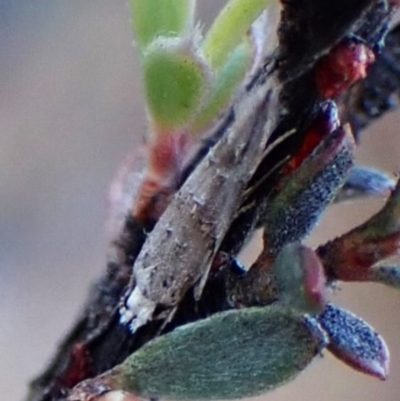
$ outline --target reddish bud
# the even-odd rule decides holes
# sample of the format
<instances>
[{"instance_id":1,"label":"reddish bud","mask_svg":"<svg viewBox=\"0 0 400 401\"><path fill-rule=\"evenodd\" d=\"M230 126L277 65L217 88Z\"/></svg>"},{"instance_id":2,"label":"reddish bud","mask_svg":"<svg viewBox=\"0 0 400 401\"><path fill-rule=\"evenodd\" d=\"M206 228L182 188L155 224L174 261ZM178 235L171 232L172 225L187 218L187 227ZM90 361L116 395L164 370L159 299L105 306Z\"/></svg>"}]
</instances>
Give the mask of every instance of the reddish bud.
<instances>
[{"instance_id":1,"label":"reddish bud","mask_svg":"<svg viewBox=\"0 0 400 401\"><path fill-rule=\"evenodd\" d=\"M81 381L89 377L91 372L90 367L90 357L84 344L79 342L72 346L66 368L60 380L66 388L71 388Z\"/></svg>"},{"instance_id":2,"label":"reddish bud","mask_svg":"<svg viewBox=\"0 0 400 401\"><path fill-rule=\"evenodd\" d=\"M138 194L134 202L132 213L134 218L145 226L156 222L165 210L169 203L171 197L176 190L187 154L189 147L189 137L185 131L170 132L160 133L154 136L148 145L148 160L147 167L144 178L139 189Z\"/></svg>"},{"instance_id":3,"label":"reddish bud","mask_svg":"<svg viewBox=\"0 0 400 401\"><path fill-rule=\"evenodd\" d=\"M330 98L335 96L347 89L350 85L366 76L368 66L375 61L375 56L372 50L365 45L357 42L346 39L339 43L336 47L332 49L330 53L323 57L316 66L315 77L317 87L320 94L323 98Z\"/></svg>"},{"instance_id":4,"label":"reddish bud","mask_svg":"<svg viewBox=\"0 0 400 401\"><path fill-rule=\"evenodd\" d=\"M320 109L316 117L309 127L304 136L304 139L299 148L284 168L282 175L288 176L300 166L303 161L309 157L316 148L331 134L335 131L340 128L340 124L337 107L334 101L328 100L322 104Z\"/></svg>"},{"instance_id":5,"label":"reddish bud","mask_svg":"<svg viewBox=\"0 0 400 401\"><path fill-rule=\"evenodd\" d=\"M367 221L349 232L318 248L317 252L322 261L329 280L354 281L372 281L385 282L385 272L383 272L379 278L380 270L374 268L377 264L394 255L399 254L400 250L400 182L398 182L391 195L382 209Z\"/></svg>"}]
</instances>

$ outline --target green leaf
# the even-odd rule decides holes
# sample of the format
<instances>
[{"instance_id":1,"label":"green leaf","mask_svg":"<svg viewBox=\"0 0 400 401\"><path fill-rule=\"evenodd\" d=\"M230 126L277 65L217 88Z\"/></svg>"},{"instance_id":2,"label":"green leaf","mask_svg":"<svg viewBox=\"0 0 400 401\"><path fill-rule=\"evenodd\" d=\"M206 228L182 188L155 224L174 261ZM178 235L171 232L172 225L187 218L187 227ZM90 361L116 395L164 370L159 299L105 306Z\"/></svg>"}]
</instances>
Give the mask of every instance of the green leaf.
<instances>
[{"instance_id":1,"label":"green leaf","mask_svg":"<svg viewBox=\"0 0 400 401\"><path fill-rule=\"evenodd\" d=\"M176 37L184 33L193 27L193 20L195 0L130 0L131 15L133 28L136 40L139 46L142 50L159 36L170 37Z\"/></svg>"},{"instance_id":2,"label":"green leaf","mask_svg":"<svg viewBox=\"0 0 400 401\"><path fill-rule=\"evenodd\" d=\"M234 50L223 67L219 71L214 79L210 94L207 101L200 111L193 125L193 132L199 132L204 131L209 124L223 111L231 99L234 92L242 81L247 71L251 65L253 53L252 45L246 40Z\"/></svg>"},{"instance_id":3,"label":"green leaf","mask_svg":"<svg viewBox=\"0 0 400 401\"><path fill-rule=\"evenodd\" d=\"M160 130L172 130L188 123L198 109L209 85L208 78L209 72L206 65L183 42L165 39L154 42L142 58L142 68L148 108L154 124Z\"/></svg>"},{"instance_id":4,"label":"green leaf","mask_svg":"<svg viewBox=\"0 0 400 401\"><path fill-rule=\"evenodd\" d=\"M318 324L314 324L288 309L275 307L256 307L219 313L211 317L179 328L148 343L110 372L116 385L122 389L146 398L152 396L175 400L222 399L236 399L261 394L278 386L295 377L310 363L324 345L325 335Z\"/></svg>"},{"instance_id":5,"label":"green leaf","mask_svg":"<svg viewBox=\"0 0 400 401\"><path fill-rule=\"evenodd\" d=\"M229 55L239 44L251 25L264 10L271 0L230 0L222 10L212 25L205 37L202 46L202 50L206 59L215 71L224 65Z\"/></svg>"}]
</instances>

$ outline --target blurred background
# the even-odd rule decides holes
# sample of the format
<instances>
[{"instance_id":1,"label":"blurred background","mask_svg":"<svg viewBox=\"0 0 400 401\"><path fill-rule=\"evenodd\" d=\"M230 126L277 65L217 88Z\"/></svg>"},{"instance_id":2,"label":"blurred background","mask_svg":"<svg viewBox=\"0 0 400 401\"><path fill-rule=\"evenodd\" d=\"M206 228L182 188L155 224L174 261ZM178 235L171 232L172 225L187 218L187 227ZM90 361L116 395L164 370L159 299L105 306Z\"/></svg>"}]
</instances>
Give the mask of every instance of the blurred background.
<instances>
[{"instance_id":1,"label":"blurred background","mask_svg":"<svg viewBox=\"0 0 400 401\"><path fill-rule=\"evenodd\" d=\"M126 1L92 0L40 0L0 0L0 386L3 400L21 400L26 393L28 382L44 368L60 339L70 326L78 312L90 283L104 271L106 242L105 227L107 194L110 183L117 169L129 152L139 148L146 128L140 83L131 35ZM400 391L400 294L378 285L343 285L334 297L335 302L347 307L367 320L386 338L392 353L391 374L387 382L383 383L353 371L326 353L295 381L262 398L279 401L301 399L336 400L398 400ZM399 114L391 113L365 134L357 156L360 161L391 171L400 169ZM362 222L382 205L382 200L331 207L309 241L314 245L327 240ZM201 0L198 15L207 22L224 1ZM257 252L253 249L243 256L245 260L253 259Z\"/></svg>"}]
</instances>

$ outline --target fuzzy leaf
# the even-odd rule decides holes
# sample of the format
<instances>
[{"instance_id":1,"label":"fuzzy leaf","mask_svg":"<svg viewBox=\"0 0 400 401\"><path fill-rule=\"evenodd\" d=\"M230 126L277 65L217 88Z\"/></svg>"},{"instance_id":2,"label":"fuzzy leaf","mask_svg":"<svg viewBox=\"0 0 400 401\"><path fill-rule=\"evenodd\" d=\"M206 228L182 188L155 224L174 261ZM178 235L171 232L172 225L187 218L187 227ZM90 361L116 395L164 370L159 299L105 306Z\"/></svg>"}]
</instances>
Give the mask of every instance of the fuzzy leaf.
<instances>
[{"instance_id":1,"label":"fuzzy leaf","mask_svg":"<svg viewBox=\"0 0 400 401\"><path fill-rule=\"evenodd\" d=\"M369 167L361 166L354 166L349 172L344 185L335 200L335 202L339 202L361 198L369 196L382 197L388 196L394 188L396 183L390 176L383 172Z\"/></svg>"},{"instance_id":2,"label":"fuzzy leaf","mask_svg":"<svg viewBox=\"0 0 400 401\"><path fill-rule=\"evenodd\" d=\"M400 289L400 265L390 266L384 265L380 265L372 268L371 274L374 281L390 286L397 289Z\"/></svg>"},{"instance_id":3,"label":"fuzzy leaf","mask_svg":"<svg viewBox=\"0 0 400 401\"><path fill-rule=\"evenodd\" d=\"M353 368L357 370L383 380L387 378L389 361L389 351L383 339L373 328L360 318L353 314L332 304L328 304L324 312L319 316L318 320L323 328L328 333L329 341L328 348L334 355Z\"/></svg>"},{"instance_id":4,"label":"fuzzy leaf","mask_svg":"<svg viewBox=\"0 0 400 401\"><path fill-rule=\"evenodd\" d=\"M199 107L205 91L208 86L207 68L195 54L185 47L185 43L173 40L157 40L145 54L142 61L142 65L147 103L153 122L159 130L172 130L186 124Z\"/></svg>"},{"instance_id":5,"label":"fuzzy leaf","mask_svg":"<svg viewBox=\"0 0 400 401\"><path fill-rule=\"evenodd\" d=\"M327 132L325 136L314 150L305 150L305 158L302 150L293 158L296 168L294 173L289 161L289 171L283 170L283 176L277 193L272 195L266 206L265 218L263 224L265 228L264 239L272 255L276 255L287 243L300 241L308 234L318 221L322 213L334 198L341 186L353 162L354 141L350 130L346 126L337 129L333 132Z\"/></svg>"},{"instance_id":6,"label":"fuzzy leaf","mask_svg":"<svg viewBox=\"0 0 400 401\"><path fill-rule=\"evenodd\" d=\"M142 50L159 36L168 37L176 37L183 34L187 30L192 27L195 1L191 0L130 0L132 24L136 40L139 46Z\"/></svg>"},{"instance_id":7,"label":"fuzzy leaf","mask_svg":"<svg viewBox=\"0 0 400 401\"><path fill-rule=\"evenodd\" d=\"M183 326L150 342L126 359L123 363L113 370L114 384L122 389L147 398L153 396L170 399L183 400L214 399L234 399L258 395L274 388L293 378L303 370L319 352L326 336L317 323L310 328L310 322L289 309L274 307L257 307L219 313L209 318Z\"/></svg>"},{"instance_id":8,"label":"fuzzy leaf","mask_svg":"<svg viewBox=\"0 0 400 401\"><path fill-rule=\"evenodd\" d=\"M205 37L202 45L202 49L205 57L215 71L224 65L229 55L239 44L251 25L272 0L230 0L221 11L208 32Z\"/></svg>"}]
</instances>

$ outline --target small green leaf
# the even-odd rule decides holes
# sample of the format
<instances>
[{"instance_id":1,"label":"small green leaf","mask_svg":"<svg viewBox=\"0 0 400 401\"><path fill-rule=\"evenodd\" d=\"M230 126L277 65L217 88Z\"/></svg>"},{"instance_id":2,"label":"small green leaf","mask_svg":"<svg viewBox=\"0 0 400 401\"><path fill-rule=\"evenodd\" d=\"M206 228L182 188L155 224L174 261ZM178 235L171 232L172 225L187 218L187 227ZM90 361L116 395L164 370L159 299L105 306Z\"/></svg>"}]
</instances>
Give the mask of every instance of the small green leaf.
<instances>
[{"instance_id":1,"label":"small green leaf","mask_svg":"<svg viewBox=\"0 0 400 401\"><path fill-rule=\"evenodd\" d=\"M314 251L310 248L298 243L293 243L285 246L278 255L272 267L272 272L275 278L278 292L278 299L283 301L286 304L302 313L306 313L313 314L321 312L324 308L326 303L326 289L325 291L326 280L322 264Z\"/></svg>"},{"instance_id":2,"label":"small green leaf","mask_svg":"<svg viewBox=\"0 0 400 401\"><path fill-rule=\"evenodd\" d=\"M183 43L175 40L165 39L154 42L142 58L142 66L147 103L153 122L158 130L165 131L178 128L188 123L198 109L204 96L205 90L209 87L207 66Z\"/></svg>"},{"instance_id":3,"label":"small green leaf","mask_svg":"<svg viewBox=\"0 0 400 401\"><path fill-rule=\"evenodd\" d=\"M204 39L202 46L202 50L207 60L215 71L224 65L229 55L239 44L251 25L264 10L271 0L230 0L225 6L217 17Z\"/></svg>"},{"instance_id":4,"label":"small green leaf","mask_svg":"<svg viewBox=\"0 0 400 401\"><path fill-rule=\"evenodd\" d=\"M318 324L314 325L298 314L286 308L270 306L261 308L257 307L219 313L208 318L179 328L148 343L110 372L115 384L122 389L146 398L152 396L175 400L224 399L236 399L261 394L282 384L298 375L313 359L324 345L325 335Z\"/></svg>"},{"instance_id":5,"label":"small green leaf","mask_svg":"<svg viewBox=\"0 0 400 401\"><path fill-rule=\"evenodd\" d=\"M209 97L205 104L201 109L193 125L193 132L199 132L204 131L209 124L221 113L231 99L234 92L242 81L251 64L253 53L252 45L246 39L242 44L237 47L229 57L228 60L215 76Z\"/></svg>"},{"instance_id":6,"label":"small green leaf","mask_svg":"<svg viewBox=\"0 0 400 401\"><path fill-rule=\"evenodd\" d=\"M195 0L130 0L131 15L133 28L136 40L140 48L143 49L159 36L170 37L176 37L184 33L193 26L193 20Z\"/></svg>"}]
</instances>

